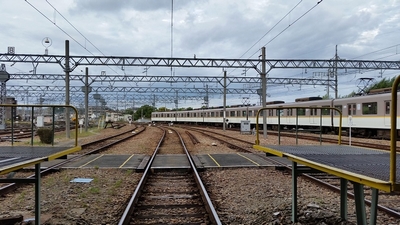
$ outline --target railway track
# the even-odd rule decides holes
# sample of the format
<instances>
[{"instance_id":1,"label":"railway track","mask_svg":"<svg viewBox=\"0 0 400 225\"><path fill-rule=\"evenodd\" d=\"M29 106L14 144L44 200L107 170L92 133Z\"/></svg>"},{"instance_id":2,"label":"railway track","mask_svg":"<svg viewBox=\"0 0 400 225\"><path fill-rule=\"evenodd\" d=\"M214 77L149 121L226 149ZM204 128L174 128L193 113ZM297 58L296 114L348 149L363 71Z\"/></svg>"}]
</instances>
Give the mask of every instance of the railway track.
<instances>
[{"instance_id":1,"label":"railway track","mask_svg":"<svg viewBox=\"0 0 400 225\"><path fill-rule=\"evenodd\" d=\"M86 156L91 154L95 154L106 150L112 146L132 137L144 131L146 127L141 128L138 132L132 133L133 130L136 130L136 127L127 131L119 133L115 135L110 136L106 138L99 139L82 145L82 151L77 152L75 156L64 160L61 162L51 166L45 169L40 172L41 178L47 175L57 171L63 166L69 163L80 159ZM19 183L11 183L0 187L0 195L4 195L12 191L21 186L27 184ZM27 178L33 178L36 176L33 174L26 177Z\"/></svg>"},{"instance_id":2,"label":"railway track","mask_svg":"<svg viewBox=\"0 0 400 225\"><path fill-rule=\"evenodd\" d=\"M338 142L338 138L324 137L319 136L321 135L312 135L300 133L296 134L292 132L280 132L279 135L281 137L285 137L294 138L313 141L325 143L337 144ZM351 144L352 146L363 147L381 150L388 151L390 151L390 145L386 144L371 143L360 141L351 140ZM231 138L232 140L239 141L244 143L248 143L254 146L254 142L249 142L238 139L233 138L228 136L229 135L224 135L217 132L213 132L212 130L208 129L207 128L207 133L210 133L228 138ZM268 131L268 135L278 136L278 132L274 131ZM341 143L343 145L348 145L350 144L349 140L343 140L343 137ZM205 129L199 128L185 128L188 129L192 129L201 131L205 131ZM398 145L396 148L396 152L400 152L400 148Z\"/></svg>"},{"instance_id":3,"label":"railway track","mask_svg":"<svg viewBox=\"0 0 400 225\"><path fill-rule=\"evenodd\" d=\"M393 217L400 219L400 207L399 200L400 196L399 193L390 193L382 192L380 194L379 201L383 203L378 205L378 209L384 212ZM308 173L310 174L303 173L302 176L307 179L319 185L323 186L332 190L340 194L340 178L322 172L320 173ZM225 141L230 139L247 144L252 145L253 143L246 141L230 137L226 135L215 132L209 130L205 133L203 129L195 129L203 134L221 141ZM318 137L307 135L297 135L289 133L284 133L284 137L301 138L314 141L320 141L320 138ZM389 149L383 147L386 145L375 144L371 144L360 142L352 142L353 145L361 147L365 147L381 149ZM280 169L284 168L291 171L292 168L281 162L268 157L268 160L272 162L277 165L276 167ZM365 201L366 205L370 206L372 202L368 199L371 197L371 189L366 186L364 187ZM348 190L347 197L354 199L353 187L349 181L347 189ZM337 139L329 138L324 138L322 141L324 142L337 143ZM234 147L240 151L249 151L245 148L241 148L239 145ZM277 132L269 132L269 134L277 135ZM216 136L220 136L224 138L216 138ZM231 140L228 144L233 145ZM342 144L346 144L345 140Z\"/></svg>"},{"instance_id":4,"label":"railway track","mask_svg":"<svg viewBox=\"0 0 400 225\"><path fill-rule=\"evenodd\" d=\"M399 201L400 197L399 193L388 193L382 192L380 194L379 201L383 203L377 205L379 210L395 218L400 219L400 205ZM315 183L319 185L329 189L337 193L340 193L340 178L332 175L321 172L322 173L311 173L307 174L305 173L301 174L302 177ZM366 205L371 206L371 201L367 198L371 198L371 188L365 186L364 189L365 198L364 200ZM347 195L348 198L354 199L353 187L349 181L346 189L348 190ZM278 161L271 159L275 163L279 166L280 169L284 168L290 172L286 174L291 174L292 168Z\"/></svg>"},{"instance_id":5,"label":"railway track","mask_svg":"<svg viewBox=\"0 0 400 225\"><path fill-rule=\"evenodd\" d=\"M174 134L169 133L165 130L163 135L150 160L139 183L132 196L120 220L119 225L136 224L221 224L221 223L202 182L189 153L179 133L174 130L170 129ZM154 161L157 156L160 149L163 148L165 154L168 152L162 147L168 144L166 138L167 135L171 137L167 139L174 140L173 136L178 137L182 146L182 151L186 156L189 164L189 168L179 169L173 166L160 169L156 169L152 168Z\"/></svg>"}]
</instances>

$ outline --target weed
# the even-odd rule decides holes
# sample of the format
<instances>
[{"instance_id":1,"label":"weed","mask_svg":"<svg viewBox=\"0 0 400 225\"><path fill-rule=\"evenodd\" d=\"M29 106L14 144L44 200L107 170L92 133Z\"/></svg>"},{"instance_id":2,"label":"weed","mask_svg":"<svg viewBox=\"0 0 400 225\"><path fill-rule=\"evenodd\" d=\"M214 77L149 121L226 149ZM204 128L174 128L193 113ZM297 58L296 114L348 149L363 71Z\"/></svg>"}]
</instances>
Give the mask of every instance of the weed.
<instances>
[{"instance_id":1,"label":"weed","mask_svg":"<svg viewBox=\"0 0 400 225\"><path fill-rule=\"evenodd\" d=\"M97 187L90 187L89 190L90 193L93 194L99 194L100 193L100 189Z\"/></svg>"}]
</instances>

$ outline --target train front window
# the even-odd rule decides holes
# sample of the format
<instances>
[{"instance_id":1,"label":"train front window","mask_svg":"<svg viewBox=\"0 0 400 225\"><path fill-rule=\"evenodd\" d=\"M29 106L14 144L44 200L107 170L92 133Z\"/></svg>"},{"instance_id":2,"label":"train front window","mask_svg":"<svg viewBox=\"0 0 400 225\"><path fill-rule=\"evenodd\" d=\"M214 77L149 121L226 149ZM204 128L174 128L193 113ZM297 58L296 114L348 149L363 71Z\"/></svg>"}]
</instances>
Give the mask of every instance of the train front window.
<instances>
[{"instance_id":1,"label":"train front window","mask_svg":"<svg viewBox=\"0 0 400 225\"><path fill-rule=\"evenodd\" d=\"M368 103L362 103L362 111L363 115L366 115L377 114L377 102L370 102Z\"/></svg>"}]
</instances>

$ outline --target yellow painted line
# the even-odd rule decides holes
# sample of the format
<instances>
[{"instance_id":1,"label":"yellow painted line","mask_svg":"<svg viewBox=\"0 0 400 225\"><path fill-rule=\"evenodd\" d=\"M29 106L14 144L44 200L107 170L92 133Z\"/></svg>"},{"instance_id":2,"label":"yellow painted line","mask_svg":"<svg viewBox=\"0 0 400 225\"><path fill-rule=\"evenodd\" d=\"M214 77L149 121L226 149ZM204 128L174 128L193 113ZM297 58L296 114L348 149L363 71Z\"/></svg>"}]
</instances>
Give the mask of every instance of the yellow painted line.
<instances>
[{"instance_id":1,"label":"yellow painted line","mask_svg":"<svg viewBox=\"0 0 400 225\"><path fill-rule=\"evenodd\" d=\"M82 165L78 168L81 168L96 160L104 156L104 154L101 154L101 155L90 161L85 164Z\"/></svg>"},{"instance_id":2,"label":"yellow painted line","mask_svg":"<svg viewBox=\"0 0 400 225\"><path fill-rule=\"evenodd\" d=\"M118 167L121 168L135 155L133 153L129 158L122 163L121 166Z\"/></svg>"},{"instance_id":3,"label":"yellow painted line","mask_svg":"<svg viewBox=\"0 0 400 225\"><path fill-rule=\"evenodd\" d=\"M214 162L219 168L220 166L220 165L209 153L208 155Z\"/></svg>"},{"instance_id":4,"label":"yellow painted line","mask_svg":"<svg viewBox=\"0 0 400 225\"><path fill-rule=\"evenodd\" d=\"M245 156L240 154L241 153L237 153L238 155L246 159L254 164L258 166L259 166L261 165L256 162Z\"/></svg>"}]
</instances>

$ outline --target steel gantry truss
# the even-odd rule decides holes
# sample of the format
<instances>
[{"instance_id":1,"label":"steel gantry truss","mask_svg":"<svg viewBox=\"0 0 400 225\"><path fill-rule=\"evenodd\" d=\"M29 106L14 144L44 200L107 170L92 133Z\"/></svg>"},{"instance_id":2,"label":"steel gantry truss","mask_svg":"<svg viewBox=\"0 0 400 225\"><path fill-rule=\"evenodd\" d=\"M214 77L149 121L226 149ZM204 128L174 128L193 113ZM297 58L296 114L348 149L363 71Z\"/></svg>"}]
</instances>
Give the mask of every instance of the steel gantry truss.
<instances>
[{"instance_id":1,"label":"steel gantry truss","mask_svg":"<svg viewBox=\"0 0 400 225\"><path fill-rule=\"evenodd\" d=\"M101 96L108 102L112 101L131 102L137 104L149 104L155 102L174 102L177 98L175 95L155 95L147 94L143 95L127 94L103 93ZM24 100L22 104L27 104L24 102L28 99L30 103L36 102L40 102L40 98L44 103L49 101L58 103L62 104L65 99L65 93L55 92L46 92L45 94L42 92L29 91L25 92L17 91L8 91L9 96L10 95ZM71 94L71 102L77 105L81 104L83 102L85 95L81 92L75 92ZM199 101L203 100L204 96L192 95L181 95L177 97L179 101Z\"/></svg>"},{"instance_id":2,"label":"steel gantry truss","mask_svg":"<svg viewBox=\"0 0 400 225\"><path fill-rule=\"evenodd\" d=\"M66 66L66 57L63 55L50 55L28 54L0 54L0 62L39 63L54 63L58 64L65 70L73 71L77 66L122 66L165 67L186 67L209 68L237 68L254 69L259 73L263 72L259 68L263 60L259 59L224 59L202 58L172 58L150 57L134 57L112 56L69 56L70 65ZM400 70L400 61L386 61L364 60L329 59L328 60L312 59L266 59L265 62L269 70L281 68L322 68L353 69L359 69L363 70L367 69Z\"/></svg>"},{"instance_id":3,"label":"steel gantry truss","mask_svg":"<svg viewBox=\"0 0 400 225\"><path fill-rule=\"evenodd\" d=\"M190 88L163 87L119 87L114 85L112 86L106 85L108 86L91 86L92 91L99 92L122 92L129 93L127 92L146 93L176 93L176 92L184 94L190 93L197 94L207 93L214 94L223 94L223 90L220 88L198 88L194 87ZM53 85L49 86L37 85L8 85L7 88L8 91L18 91L22 92L29 91L37 91L42 93L53 92L65 92L66 89L65 86L61 86ZM256 89L239 89L231 88L226 90L228 94L257 94ZM70 86L70 92L82 92L82 86Z\"/></svg>"},{"instance_id":4,"label":"steel gantry truss","mask_svg":"<svg viewBox=\"0 0 400 225\"><path fill-rule=\"evenodd\" d=\"M92 82L121 82L125 83L127 82L138 83L143 82L154 83L158 82L171 83L218 83L222 85L224 77L200 76L169 76L164 76L150 75L146 76L140 75L108 75L106 76L98 74L91 74L89 78L90 78ZM267 79L269 84L282 84L305 85L328 85L328 83L333 84L334 81L325 79L317 79L295 78L275 78L269 77ZM10 79L17 80L65 80L65 74L29 74L17 73L15 74L10 74ZM227 85L232 83L255 84L260 84L262 78L258 77L227 77ZM83 81L85 79L85 75L70 75L70 81Z\"/></svg>"},{"instance_id":5,"label":"steel gantry truss","mask_svg":"<svg viewBox=\"0 0 400 225\"><path fill-rule=\"evenodd\" d=\"M234 68L253 69L263 77L273 69L286 68L335 69L336 72L339 69L378 70L400 70L400 61L349 60L335 58L326 60L282 59L223 59L201 58L171 58L149 57L130 57L108 56L79 56L49 55L27 54L16 54L9 53L5 54L0 54L0 62L21 63L31 63L35 65L42 63L58 64L68 73L68 80L79 80L83 82L85 75L69 75L69 72L71 72L79 66L119 66L123 67L130 66L157 67L185 67L208 68L221 68L225 69ZM195 76L147 76L125 75L90 75L92 91L105 92L126 92L149 93L199 93L222 94L222 88L186 88L164 87L130 87L114 85L105 86L101 85L96 86L94 82L135 82L133 83L146 82L153 83L158 82L175 83L179 82L192 83L200 82L204 83L217 82L222 85L223 77ZM337 86L337 73L335 80L313 79L281 78L267 78L269 84L327 85L332 87ZM23 80L27 79L48 80L65 80L67 75L55 74L11 74L10 78ZM61 92L65 91L65 86L14 86L6 88L11 91L20 91ZM260 84L261 78L255 77L227 77L228 84L235 83ZM227 89L227 94L258 94L257 89L243 88L244 89L231 88ZM81 91L82 87L67 85L72 92Z\"/></svg>"}]
</instances>

